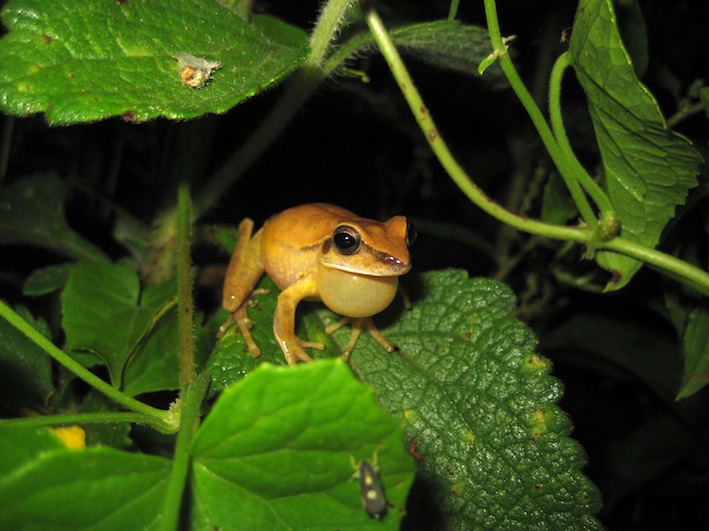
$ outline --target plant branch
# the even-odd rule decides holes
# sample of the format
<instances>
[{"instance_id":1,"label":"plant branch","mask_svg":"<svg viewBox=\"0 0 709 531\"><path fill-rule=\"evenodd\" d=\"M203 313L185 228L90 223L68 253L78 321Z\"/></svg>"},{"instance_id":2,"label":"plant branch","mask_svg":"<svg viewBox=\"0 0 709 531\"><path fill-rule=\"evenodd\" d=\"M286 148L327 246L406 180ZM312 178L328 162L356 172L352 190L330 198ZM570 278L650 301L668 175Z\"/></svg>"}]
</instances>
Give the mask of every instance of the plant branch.
<instances>
[{"instance_id":1,"label":"plant branch","mask_svg":"<svg viewBox=\"0 0 709 531\"><path fill-rule=\"evenodd\" d=\"M578 187L578 183L586 190L598 207L601 213L600 218L605 219L615 215L613 206L609 198L597 183L593 180L580 163L573 152L564 127L561 109L561 86L564 72L570 64L569 55L566 51L557 60L552 70L550 78L549 98L550 120L555 138L560 150L572 172L570 175L562 175L585 221L590 225L590 220L594 215L582 192ZM578 198L576 194L581 194Z\"/></svg>"},{"instance_id":2,"label":"plant branch","mask_svg":"<svg viewBox=\"0 0 709 531\"><path fill-rule=\"evenodd\" d=\"M178 194L177 245L177 273L178 325L180 377L180 388L184 389L185 385L195 379L194 344L193 302L192 293L192 280L190 242L191 222L189 188L185 182L179 185Z\"/></svg>"},{"instance_id":3,"label":"plant branch","mask_svg":"<svg viewBox=\"0 0 709 531\"><path fill-rule=\"evenodd\" d=\"M310 41L311 54L305 62L304 67L308 69L313 68L321 71L331 44L339 32L348 8L353 4L353 0L331 0L324 4L317 22L311 34Z\"/></svg>"},{"instance_id":4,"label":"plant branch","mask_svg":"<svg viewBox=\"0 0 709 531\"><path fill-rule=\"evenodd\" d=\"M71 372L97 390L126 408L135 412L155 419L154 425L161 431L168 433L174 432L177 427L173 414L169 411L161 410L147 405L124 394L103 380L92 373L57 347L2 301L0 301L0 314L13 326L34 343Z\"/></svg>"},{"instance_id":5,"label":"plant branch","mask_svg":"<svg viewBox=\"0 0 709 531\"><path fill-rule=\"evenodd\" d=\"M159 430L165 432L165 422L152 415L130 412L93 412L89 413L85 413L50 415L44 415L28 417L7 419L0 419L0 426L5 427L29 428L59 426L95 424L106 423L116 424L121 423L133 423L153 426Z\"/></svg>"},{"instance_id":6,"label":"plant branch","mask_svg":"<svg viewBox=\"0 0 709 531\"><path fill-rule=\"evenodd\" d=\"M578 162L572 152L566 135L561 112L561 84L564 70L569 64L567 54L562 54L557 60L551 71L549 90L549 102L550 120L555 139L565 160L570 167L574 161ZM581 176L562 172L561 175L582 217L587 225L592 226L596 225L596 216L585 196L579 182ZM575 164L576 173L587 173L580 166L580 164Z\"/></svg>"},{"instance_id":7,"label":"plant branch","mask_svg":"<svg viewBox=\"0 0 709 531\"><path fill-rule=\"evenodd\" d=\"M488 26L488 30L493 47L493 55L497 58L504 73L513 90L530 117L548 153L564 179L588 226L597 229L593 239L606 240L615 236L619 227L619 220L602 192L590 178L584 179L585 172L569 148L568 153L563 151L536 103L519 76L510 57L506 52L507 48L505 42L501 34L497 17L495 0L485 0L485 9ZM595 200L599 201L599 206L602 210L599 223L594 219L593 224L589 223L592 218L585 205L586 201L579 192L577 183L573 182L574 175L583 184L588 186L589 192Z\"/></svg>"},{"instance_id":8,"label":"plant branch","mask_svg":"<svg viewBox=\"0 0 709 531\"><path fill-rule=\"evenodd\" d=\"M613 251L639 260L671 276L676 280L700 292L705 296L709 296L709 273L680 259L673 256L621 237L617 237L605 242L598 244L597 249L603 249Z\"/></svg>"},{"instance_id":9,"label":"plant branch","mask_svg":"<svg viewBox=\"0 0 709 531\"><path fill-rule=\"evenodd\" d=\"M545 237L582 243L594 249L607 249L638 259L660 269L705 294L709 294L709 274L679 259L620 237L614 237L617 220L614 215L606 216L599 227L606 225L610 227L607 234L608 240L596 230L549 224L514 214L493 201L475 184L451 154L414 84L381 19L365 0L360 0L369 28L424 135L437 158L454 182L473 203L495 218L522 231ZM573 171L561 151L549 127L516 73L509 57L504 53L505 47L499 32L493 0L484 0L494 49L500 51L500 61L507 76L530 115L553 159L562 174Z\"/></svg>"},{"instance_id":10,"label":"plant branch","mask_svg":"<svg viewBox=\"0 0 709 531\"><path fill-rule=\"evenodd\" d=\"M209 385L210 379L208 373L202 373L199 377L187 384L180 399L180 425L175 448L172 470L162 512L163 520L161 528L166 531L171 531L180 528L180 516L183 498L183 494L189 469L190 461L189 449L195 433L199 425L199 419L202 403Z\"/></svg>"}]
</instances>

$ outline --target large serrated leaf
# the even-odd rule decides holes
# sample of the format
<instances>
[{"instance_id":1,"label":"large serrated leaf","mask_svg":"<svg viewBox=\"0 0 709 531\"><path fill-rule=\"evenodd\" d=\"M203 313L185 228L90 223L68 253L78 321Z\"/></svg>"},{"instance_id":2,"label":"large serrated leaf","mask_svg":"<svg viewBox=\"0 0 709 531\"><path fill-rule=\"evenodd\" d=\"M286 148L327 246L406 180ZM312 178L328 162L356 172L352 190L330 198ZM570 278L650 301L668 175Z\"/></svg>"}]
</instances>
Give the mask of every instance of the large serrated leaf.
<instances>
[{"instance_id":1,"label":"large serrated leaf","mask_svg":"<svg viewBox=\"0 0 709 531\"><path fill-rule=\"evenodd\" d=\"M130 121L142 121L163 116L173 119L187 119L207 113L222 113L283 77L303 61L307 54L307 35L279 21L270 20L264 22L268 37L215 0L160 0L119 2L12 0L3 9L3 22L10 31L0 42L0 108L9 114L24 115L43 112L50 122L60 124L93 121L119 115ZM182 83L178 58L185 54L220 65L209 82L201 88L193 88Z\"/></svg>"},{"instance_id":2,"label":"large serrated leaf","mask_svg":"<svg viewBox=\"0 0 709 531\"><path fill-rule=\"evenodd\" d=\"M423 484L430 488L424 494L432 513L441 515L451 529L506 528L519 529L595 529L600 527L594 515L599 507L599 493L583 474L584 455L580 446L569 437L570 423L556 404L562 392L560 383L549 375L549 363L535 353L536 341L531 331L508 316L516 301L507 286L485 279L471 280L460 270L425 273L416 287L416 278L403 280L414 300L412 311L404 311L398 302L375 320L386 337L398 345L401 351L389 354L368 333L361 337L350 359L350 366L363 381L374 388L378 403L403 423L407 439L421 459L419 469ZM299 313L302 317L301 338L327 343L325 352L313 351L314 358L333 357L346 345L350 332L347 326L328 338L323 327L337 318L327 310L304 305ZM221 387L247 373L256 361L244 350L242 337L229 334L219 342L212 367ZM283 364L283 356L272 338L273 311L277 290L268 295L258 295L256 308L250 310L254 338L259 342L265 359Z\"/></svg>"},{"instance_id":3,"label":"large serrated leaf","mask_svg":"<svg viewBox=\"0 0 709 531\"><path fill-rule=\"evenodd\" d=\"M223 393L195 437L193 445L193 478L195 519L209 523L209 528L232 529L398 529L404 512L406 495L413 480L414 462L404 447L401 426L375 404L371 391L356 380L342 361L324 361L295 367L276 367L264 364L247 378ZM372 520L363 510L360 489L352 466L362 459L377 462L389 507L382 521Z\"/></svg>"},{"instance_id":4,"label":"large serrated leaf","mask_svg":"<svg viewBox=\"0 0 709 531\"><path fill-rule=\"evenodd\" d=\"M686 139L669 131L654 97L637 78L630 58L620 38L611 0L582 0L578 7L569 50L578 79L585 91L602 159L607 191L621 221L621 236L650 247L657 245L662 229L674 215L675 206L684 202L689 189L696 185L697 165L702 159ZM605 251L597 253L597 263L614 274L606 289L618 289L624 286L641 267L641 261Z\"/></svg>"}]
</instances>

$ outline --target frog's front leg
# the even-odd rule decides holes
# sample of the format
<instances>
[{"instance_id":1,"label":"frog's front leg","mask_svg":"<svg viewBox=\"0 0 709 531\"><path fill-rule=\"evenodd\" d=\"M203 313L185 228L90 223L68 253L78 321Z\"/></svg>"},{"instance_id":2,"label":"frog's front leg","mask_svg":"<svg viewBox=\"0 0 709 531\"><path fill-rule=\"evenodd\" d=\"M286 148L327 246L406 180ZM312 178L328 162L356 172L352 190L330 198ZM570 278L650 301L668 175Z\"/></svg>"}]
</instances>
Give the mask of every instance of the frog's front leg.
<instances>
[{"instance_id":1,"label":"frog's front leg","mask_svg":"<svg viewBox=\"0 0 709 531\"><path fill-rule=\"evenodd\" d=\"M278 343L281 347L287 362L291 366L296 364L298 360L309 362L314 360L306 353L305 348L325 349L325 345L320 343L304 341L295 334L295 315L298 304L304 299L318 296L317 284L311 275L304 274L301 279L285 289L279 294L274 321L274 334Z\"/></svg>"},{"instance_id":2,"label":"frog's front leg","mask_svg":"<svg viewBox=\"0 0 709 531\"><path fill-rule=\"evenodd\" d=\"M397 347L381 334L374 324L371 317L354 318L344 317L340 321L326 327L326 333L331 334L345 324L351 323L351 334L347 344L342 353L342 357L345 361L349 361L350 356L362 332L369 332L372 337L389 352L397 351Z\"/></svg>"}]
</instances>

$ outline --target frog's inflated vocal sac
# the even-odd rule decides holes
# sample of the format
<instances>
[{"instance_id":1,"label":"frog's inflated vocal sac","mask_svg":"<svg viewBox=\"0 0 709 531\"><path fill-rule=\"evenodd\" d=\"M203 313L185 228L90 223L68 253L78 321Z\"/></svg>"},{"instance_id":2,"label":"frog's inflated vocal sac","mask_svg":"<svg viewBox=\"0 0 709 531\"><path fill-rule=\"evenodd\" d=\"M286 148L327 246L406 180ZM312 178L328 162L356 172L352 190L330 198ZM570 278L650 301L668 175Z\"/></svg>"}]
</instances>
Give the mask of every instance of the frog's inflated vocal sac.
<instances>
[{"instance_id":1,"label":"frog's inflated vocal sac","mask_svg":"<svg viewBox=\"0 0 709 531\"><path fill-rule=\"evenodd\" d=\"M352 334L342 356L347 360L362 331L368 331L390 352L395 347L380 334L371 321L371 317L388 307L397 293L398 277L408 272L411 266L408 248L415 238L415 232L404 216L396 216L385 222L362 218L340 207L319 203L290 208L272 217L252 237L253 221L245 218L239 226L239 238L226 273L223 296L223 306L232 315L220 330L220 337L232 322L236 322L252 355L261 354L250 333L251 323L247 314L247 302L264 271L282 291L279 295L274 320L274 333L289 365L295 365L298 360L312 361L305 348L324 349L324 344L303 341L295 333L295 314L297 305L304 299L320 300L330 309L352 323ZM341 322L326 329L330 334Z\"/></svg>"}]
</instances>

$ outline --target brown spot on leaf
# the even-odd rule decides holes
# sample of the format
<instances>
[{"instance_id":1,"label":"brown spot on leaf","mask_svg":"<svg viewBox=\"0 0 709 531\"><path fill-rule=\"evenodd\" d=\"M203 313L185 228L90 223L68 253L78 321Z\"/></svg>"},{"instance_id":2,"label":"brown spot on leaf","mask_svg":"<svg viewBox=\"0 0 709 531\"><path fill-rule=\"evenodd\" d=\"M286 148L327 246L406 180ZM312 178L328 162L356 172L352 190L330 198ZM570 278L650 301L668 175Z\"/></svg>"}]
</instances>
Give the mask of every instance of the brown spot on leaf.
<instances>
[{"instance_id":1,"label":"brown spot on leaf","mask_svg":"<svg viewBox=\"0 0 709 531\"><path fill-rule=\"evenodd\" d=\"M128 111L124 111L121 115L121 119L122 119L126 122L130 123L134 123L138 122L138 119L134 111L126 110Z\"/></svg>"}]
</instances>

